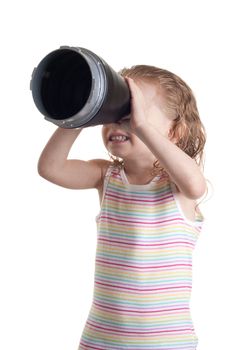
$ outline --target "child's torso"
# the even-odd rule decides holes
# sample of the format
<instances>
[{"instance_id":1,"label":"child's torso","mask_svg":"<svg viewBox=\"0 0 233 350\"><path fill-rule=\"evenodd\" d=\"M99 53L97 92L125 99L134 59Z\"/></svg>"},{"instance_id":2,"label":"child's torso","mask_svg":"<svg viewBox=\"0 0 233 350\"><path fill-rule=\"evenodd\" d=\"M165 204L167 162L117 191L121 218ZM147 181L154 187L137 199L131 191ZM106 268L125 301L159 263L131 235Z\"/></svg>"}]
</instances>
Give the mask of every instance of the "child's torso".
<instances>
[{"instance_id":1,"label":"child's torso","mask_svg":"<svg viewBox=\"0 0 233 350\"><path fill-rule=\"evenodd\" d=\"M111 350L122 349L135 349L187 350L196 348L197 341L192 322L189 304L192 285L192 253L204 219L201 213L196 213L194 223L185 218L175 197L168 177L157 177L150 183L146 185L133 185L128 183L123 169L110 167L106 176L103 199L100 213L97 218L97 225L98 231L95 268L95 281L92 306L82 336L79 349L107 349Z\"/></svg>"}]
</instances>

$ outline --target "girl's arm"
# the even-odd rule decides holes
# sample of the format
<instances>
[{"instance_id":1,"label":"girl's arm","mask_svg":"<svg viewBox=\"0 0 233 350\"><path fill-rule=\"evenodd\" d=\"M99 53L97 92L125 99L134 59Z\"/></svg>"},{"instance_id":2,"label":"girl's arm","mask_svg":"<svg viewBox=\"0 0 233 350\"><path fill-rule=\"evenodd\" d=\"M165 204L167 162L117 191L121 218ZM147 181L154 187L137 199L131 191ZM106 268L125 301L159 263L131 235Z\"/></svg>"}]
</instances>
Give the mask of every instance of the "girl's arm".
<instances>
[{"instance_id":1,"label":"girl's arm","mask_svg":"<svg viewBox=\"0 0 233 350\"><path fill-rule=\"evenodd\" d=\"M40 156L37 167L39 175L51 182L66 188L74 189L101 188L104 169L109 161L102 159L95 159L86 161L75 159L67 159L70 150L74 142L82 130L82 128L76 129L67 129L58 127L44 148Z\"/></svg>"},{"instance_id":2,"label":"girl's arm","mask_svg":"<svg viewBox=\"0 0 233 350\"><path fill-rule=\"evenodd\" d=\"M206 189L206 182L204 177L194 159L193 159L168 139L164 136L152 125L140 125L136 130L136 134L147 146L155 156L155 157L159 159L160 164L164 167L171 178L175 183L180 191L187 197L194 200L199 198L205 193Z\"/></svg>"},{"instance_id":3,"label":"girl's arm","mask_svg":"<svg viewBox=\"0 0 233 350\"><path fill-rule=\"evenodd\" d=\"M148 109L148 106L142 92L132 79L127 78L126 81L128 82L131 92L131 116L130 120L120 121L121 124L130 129L131 132L135 133L150 150L155 156L177 186L178 190L184 194L187 198L195 200L203 196L207 188L205 179L199 167L193 159L166 137L167 129L165 133L164 125L167 127L167 124L164 124L158 125L156 115L160 116L160 121L167 121L168 120L156 104L154 105L153 110ZM153 113L153 115L148 115L148 113ZM151 120L153 120L155 124L152 124Z\"/></svg>"}]
</instances>

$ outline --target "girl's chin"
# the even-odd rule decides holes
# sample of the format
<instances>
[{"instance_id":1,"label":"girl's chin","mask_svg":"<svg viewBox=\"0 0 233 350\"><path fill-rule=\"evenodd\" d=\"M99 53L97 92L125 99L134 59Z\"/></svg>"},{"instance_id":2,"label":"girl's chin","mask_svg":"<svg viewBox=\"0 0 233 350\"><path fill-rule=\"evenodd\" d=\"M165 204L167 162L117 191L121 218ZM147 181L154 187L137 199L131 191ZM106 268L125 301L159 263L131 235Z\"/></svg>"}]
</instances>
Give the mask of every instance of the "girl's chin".
<instances>
[{"instance_id":1,"label":"girl's chin","mask_svg":"<svg viewBox=\"0 0 233 350\"><path fill-rule=\"evenodd\" d=\"M119 143L116 142L112 143L108 143L107 146L108 151L113 155L121 158L125 157L129 154L130 150L127 146L128 142L126 143L127 142L122 143L118 142Z\"/></svg>"},{"instance_id":2,"label":"girl's chin","mask_svg":"<svg viewBox=\"0 0 233 350\"><path fill-rule=\"evenodd\" d=\"M112 152L110 151L111 154L115 157L123 158L126 156L124 154L120 153Z\"/></svg>"},{"instance_id":3,"label":"girl's chin","mask_svg":"<svg viewBox=\"0 0 233 350\"><path fill-rule=\"evenodd\" d=\"M124 158L126 158L126 153L122 152L117 152L110 149L108 149L109 153L115 157Z\"/></svg>"}]
</instances>

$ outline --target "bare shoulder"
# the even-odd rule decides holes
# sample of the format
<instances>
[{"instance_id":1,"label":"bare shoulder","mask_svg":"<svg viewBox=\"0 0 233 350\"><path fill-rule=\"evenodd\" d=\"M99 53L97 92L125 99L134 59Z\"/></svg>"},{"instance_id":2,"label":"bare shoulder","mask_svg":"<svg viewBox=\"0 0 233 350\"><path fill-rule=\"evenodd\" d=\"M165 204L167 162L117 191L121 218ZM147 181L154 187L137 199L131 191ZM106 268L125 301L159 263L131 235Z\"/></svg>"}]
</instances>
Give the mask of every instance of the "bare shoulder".
<instances>
[{"instance_id":1,"label":"bare shoulder","mask_svg":"<svg viewBox=\"0 0 233 350\"><path fill-rule=\"evenodd\" d=\"M104 179L106 172L108 168L112 163L111 161L104 159L93 159L82 163L86 165L85 166L84 176L86 179L91 179L90 182L90 186L86 187L87 188L96 188L99 192L103 187ZM92 180L92 176L94 179L96 180Z\"/></svg>"},{"instance_id":2,"label":"bare shoulder","mask_svg":"<svg viewBox=\"0 0 233 350\"><path fill-rule=\"evenodd\" d=\"M113 162L108 160L102 159L92 159L94 160L90 160L89 162L99 167L101 173L101 177L99 182L96 187L98 190L102 188L103 187L104 179L106 173L108 168L112 163Z\"/></svg>"},{"instance_id":3,"label":"bare shoulder","mask_svg":"<svg viewBox=\"0 0 233 350\"><path fill-rule=\"evenodd\" d=\"M99 164L101 168L101 180L96 188L97 188L99 194L99 198L100 202L101 203L103 195L104 181L105 176L108 168L111 164L112 166L112 161L103 160L99 162Z\"/></svg>"}]
</instances>

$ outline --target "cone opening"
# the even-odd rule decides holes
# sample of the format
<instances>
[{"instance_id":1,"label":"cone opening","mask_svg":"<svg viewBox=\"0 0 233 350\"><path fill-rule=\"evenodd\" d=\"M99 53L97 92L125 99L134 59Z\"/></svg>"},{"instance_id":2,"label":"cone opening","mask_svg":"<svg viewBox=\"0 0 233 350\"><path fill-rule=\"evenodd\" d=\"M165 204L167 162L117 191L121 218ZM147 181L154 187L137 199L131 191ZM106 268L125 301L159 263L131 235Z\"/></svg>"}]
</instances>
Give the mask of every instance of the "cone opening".
<instances>
[{"instance_id":1,"label":"cone opening","mask_svg":"<svg viewBox=\"0 0 233 350\"><path fill-rule=\"evenodd\" d=\"M92 82L92 76L90 68L87 62L80 53L67 49L61 49L53 52L44 59L43 66L43 71L40 75L41 82L36 82L40 84L40 102L43 106L43 107L51 118L59 120L69 118L78 113L85 105L91 92Z\"/></svg>"}]
</instances>

